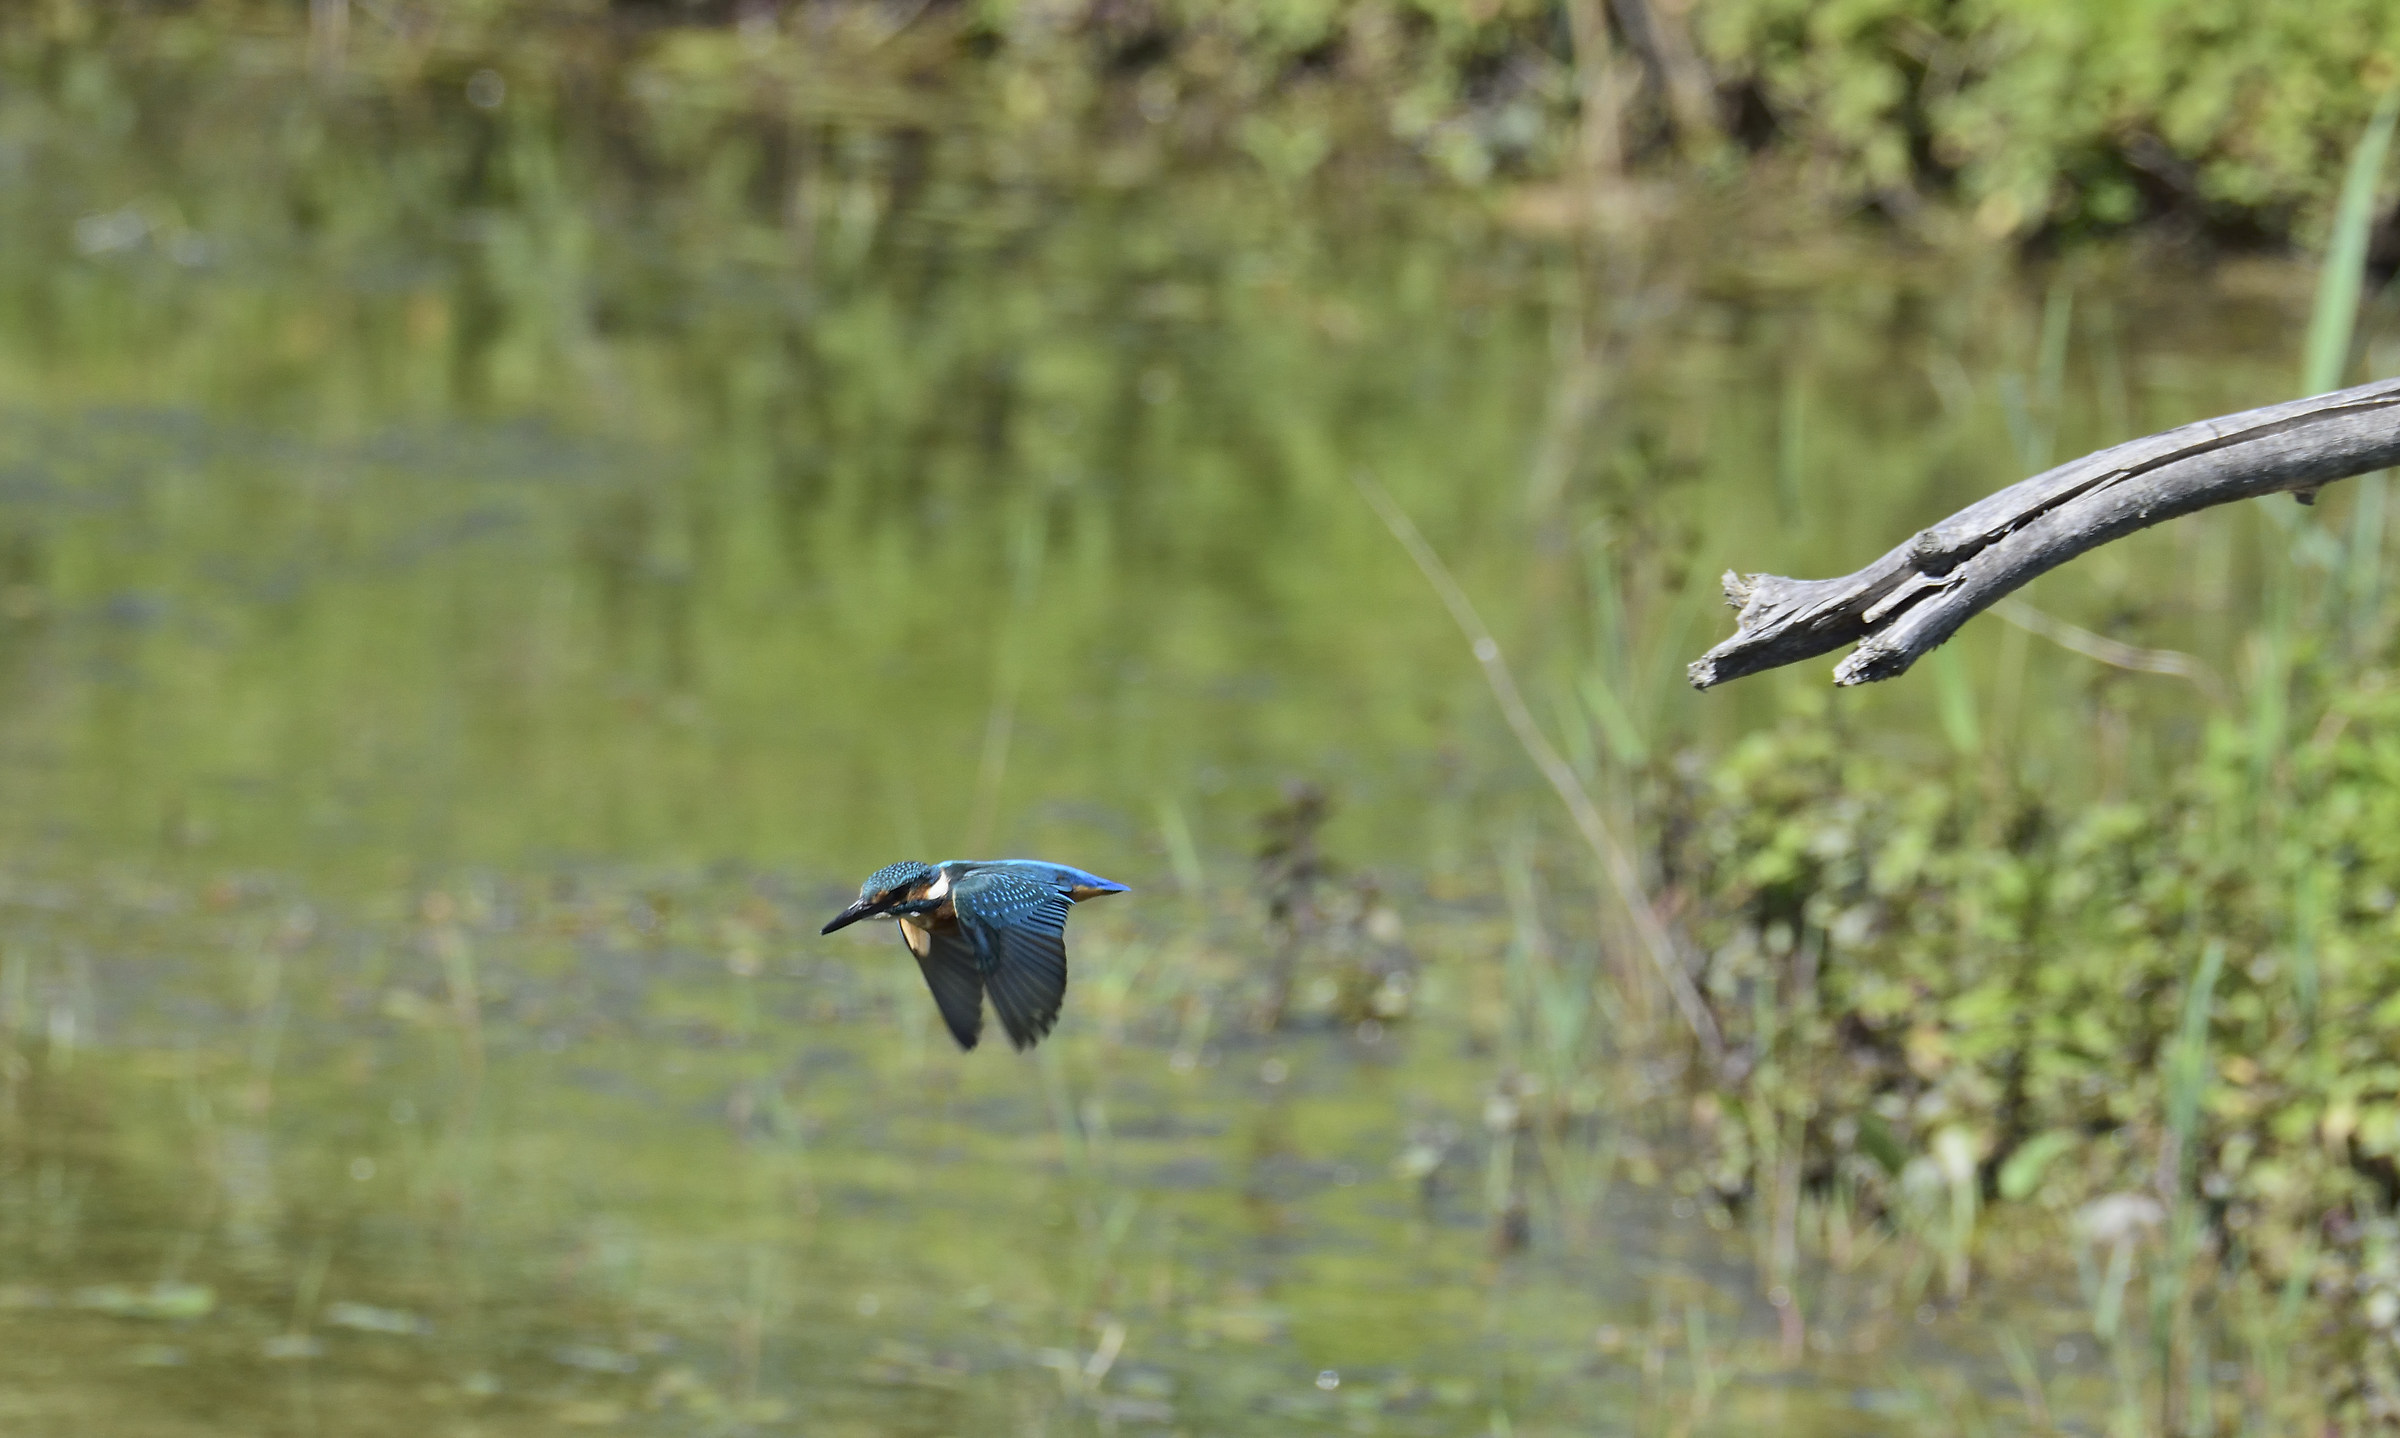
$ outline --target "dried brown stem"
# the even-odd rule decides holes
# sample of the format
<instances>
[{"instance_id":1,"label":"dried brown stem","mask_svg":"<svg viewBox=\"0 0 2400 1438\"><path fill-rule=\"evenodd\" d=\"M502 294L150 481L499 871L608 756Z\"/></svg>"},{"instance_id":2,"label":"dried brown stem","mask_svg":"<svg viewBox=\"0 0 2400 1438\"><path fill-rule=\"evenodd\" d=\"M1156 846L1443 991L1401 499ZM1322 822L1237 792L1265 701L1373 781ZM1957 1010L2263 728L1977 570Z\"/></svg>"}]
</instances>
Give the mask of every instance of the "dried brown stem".
<instances>
[{"instance_id":1,"label":"dried brown stem","mask_svg":"<svg viewBox=\"0 0 2400 1438\"><path fill-rule=\"evenodd\" d=\"M1645 892L1630 849L1611 828L1572 767L1547 738L1525 702L1498 643L1463 590L1402 509L1376 481L1362 471L1354 476L1356 487L1416 563L1467 639L1506 722L1534 765L1548 781L1599 864L1677 1008L1712 1066L1722 1067L1725 1051L1720 1029L1691 978L1674 941Z\"/></svg>"}]
</instances>

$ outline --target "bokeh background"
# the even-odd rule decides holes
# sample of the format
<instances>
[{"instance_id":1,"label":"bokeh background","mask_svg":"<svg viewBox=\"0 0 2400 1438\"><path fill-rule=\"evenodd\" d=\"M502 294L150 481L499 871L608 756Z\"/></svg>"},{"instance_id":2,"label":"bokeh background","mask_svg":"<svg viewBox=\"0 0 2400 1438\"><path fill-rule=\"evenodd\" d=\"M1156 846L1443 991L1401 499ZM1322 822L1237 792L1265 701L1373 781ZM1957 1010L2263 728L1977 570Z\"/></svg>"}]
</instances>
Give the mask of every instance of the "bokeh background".
<instances>
[{"instance_id":1,"label":"bokeh background","mask_svg":"<svg viewBox=\"0 0 2400 1438\"><path fill-rule=\"evenodd\" d=\"M2049 576L1898 683L1835 693L1821 663L1695 695L1681 666L1726 631L1719 572L1844 573L1971 498L2101 444L2399 369L2381 159L2400 23L2386 7L1453 0L53 3L0 18L0 1428L28 1433L2248 1433L2370 1430L2400 1412L2400 1114L2394 645L2382 479L2178 520ZM1039 854L1134 885L1076 913L1066 1016L1038 1051L955 1053L889 932L815 930L883 862ZM1475 607L1566 785L1621 845L1724 1049L1694 1040L1613 884L1442 602L1444 573ZM1373 497L1405 514L1443 569L1416 563Z\"/></svg>"}]
</instances>

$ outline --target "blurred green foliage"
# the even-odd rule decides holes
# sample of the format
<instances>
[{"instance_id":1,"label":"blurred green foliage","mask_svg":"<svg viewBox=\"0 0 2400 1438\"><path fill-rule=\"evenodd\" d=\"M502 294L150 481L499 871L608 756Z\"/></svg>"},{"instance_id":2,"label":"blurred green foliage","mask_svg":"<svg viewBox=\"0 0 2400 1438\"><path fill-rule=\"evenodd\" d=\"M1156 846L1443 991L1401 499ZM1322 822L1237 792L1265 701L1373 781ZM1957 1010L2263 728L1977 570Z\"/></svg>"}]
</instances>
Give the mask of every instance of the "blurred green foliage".
<instances>
[{"instance_id":1,"label":"blurred green foliage","mask_svg":"<svg viewBox=\"0 0 2400 1438\"><path fill-rule=\"evenodd\" d=\"M2313 735L2291 743L2228 719L2213 724L2198 760L2138 802L2083 801L2009 782L1988 767L1897 763L1829 720L1798 718L1747 739L1683 796L1690 816L1668 864L1703 900L1708 986L1747 1062L1716 1144L1716 1181L1738 1195L1785 1149L1797 1147L1815 1183L1846 1191L1868 1212L1901 1208L1906 1155L1931 1151L1946 1130L1968 1134L1986 1187L2063 1214L2114 1192L2171 1194L2172 1051L2198 955L2222 945L2193 1147L2183 1152L2216 1239L2211 1261L2280 1286L2299 1266L2340 1322L2366 1398L2398 1392L2393 1356L2389 1216L2400 1195L2400 967L2400 692L2379 668L2324 692Z\"/></svg>"},{"instance_id":2,"label":"blurred green foliage","mask_svg":"<svg viewBox=\"0 0 2400 1438\"><path fill-rule=\"evenodd\" d=\"M2314 520L2267 508L2288 542L2246 657L2243 704L2220 703L2194 754L2123 797L2077 796L1984 744L1971 677L1953 650L1937 674L1954 756L1941 766L1896 761L1818 701L1666 790L1664 869L1697 899L1709 988L1738 1043L1714 1150L1716 1184L1737 1201L1781 1172L1803 1171L1845 1211L1873 1212L1933 1236L1952 1292L1964 1290L1980 1192L2073 1214L2095 1333L2117 1348L2121 1420L2157 1402L2168 1426L2213 1426L2196 1305L2277 1292L2284 1326L2313 1291L2332 1335L2328 1412L2379 1423L2400 1415L2400 1273L2392 1214L2400 1204L2400 969L2389 959L2400 933L2400 767L2387 605L2380 596L2386 525L2380 474L2359 480L2348 555ZM2313 309L2304 391L2338 386L2351 356L2364 255L2395 107L2387 97L2358 141ZM2121 1322L2137 1239L2152 1227L2165 1235L2146 1272L2155 1390L2136 1375ZM2276 1423L2284 1410L2283 1350L2252 1324L2248 1423ZM2063 367L2067 301L2054 291L2042 349ZM1925 1194L1945 1184L1955 1199L1947 1232L1927 1223Z\"/></svg>"},{"instance_id":3,"label":"blurred green foliage","mask_svg":"<svg viewBox=\"0 0 2400 1438\"><path fill-rule=\"evenodd\" d=\"M517 0L320 0L308 7L215 0L166 23L147 13L62 4L15 10L0 37L15 52L85 44L137 23L147 45L183 56L234 45L256 62L266 35L307 36L320 73L438 74L497 64L513 85L587 91L617 82L654 112L724 105L842 109L928 123L980 90L1002 100L982 116L1032 143L1074 131L1165 131L1181 149L1245 153L1282 178L1398 147L1463 181L1554 176L1628 161L1653 173L1731 178L1759 165L1838 205L1871 201L1904 218L1931 199L1993 236L2107 230L2167 214L2247 237L2321 233L2347 143L2400 73L2400 13L2374 0L2164 4L2125 0L1844 0L997 0L900 6L830 0L536 5Z\"/></svg>"},{"instance_id":4,"label":"blurred green foliage","mask_svg":"<svg viewBox=\"0 0 2400 1438\"><path fill-rule=\"evenodd\" d=\"M2327 224L2343 157L2383 91L2400 78L2400 13L2374 0L2313 0L2292 4L2159 4L2130 0L1990 0L1970 4L1893 0L1824 5L1797 0L1702 0L1693 13L1722 80L1755 85L1780 134L1854 194L1905 194L1934 177L1996 235L2051 227L2108 228L2170 210L2280 233Z\"/></svg>"},{"instance_id":5,"label":"blurred green foliage","mask_svg":"<svg viewBox=\"0 0 2400 1438\"><path fill-rule=\"evenodd\" d=\"M2305 286L2280 270L2211 274L2095 247L2028 283L1979 245L1932 256L1795 220L1735 180L1795 175L1825 198L1955 197L1994 234L2120 223L2160 209L2307 232L2376 93L2375 45L2275 15L1906 7L688 7L215 3L157 12L60 5L0 20L0 397L0 830L12 843L13 1046L45 1063L103 1022L93 994L199 972L233 1024L157 1041L159 1080L61 1093L132 1117L82 1150L20 1145L21 1210L73 1231L70 1175L144 1154L133 1190L173 1191L221 1113L250 1104L282 1041L262 958L283 909L362 904L361 969L309 993L284 1090L290 1188L375 1228L398 1200L354 1200L343 1145L387 1063L456 1103L409 1202L436 1237L455 1194L523 1194L522 1220L483 1229L509 1264L415 1269L376 1300L439 1310L468 1383L479 1281L511 1289L587 1205L571 1124L513 1130L567 1154L530 1186L486 1165L480 1015L495 1010L491 1092L536 1109L573 1089L534 1055L583 1044L600 1079L713 1052L715 1091L675 1084L611 1172L674 1179L645 1219L663 1233L724 1222L697 1111L775 1130L742 1219L773 1227L818 1123L864 1126L821 1171L866 1193L819 1248L914 1261L921 1231L880 1215L890 1193L1024 1184L909 1283L928 1311L988 1278L986 1250L1041 1254L1067 1275L992 1363L1095 1362L1111 1315L1263 1344L1282 1322L1242 1274L1209 1273L1188 1313L1168 1253L1239 1270L1232 1182L1139 1238L1166 1284L1100 1283L1147 1170L1090 1182L1080 1098L1219 1061L1227 1111L1252 1111L1259 944L1227 862L1277 778L1308 771L1338 795L1327 848L1396 871L1427 987L1389 1010L1380 938L1374 889L1343 890L1289 985L1321 1037L1339 1109L1256 1137L1258 1184L1300 1152L1452 1195L1452 1270L1481 1272L1486 1243L1591 1244L1614 1175L1721 1200L1689 1225L1757 1217L1760 1283L1808 1326L1888 1356L1916 1298L1971 1302L1986 1271L2059 1279L2066 1224L2100 1329L2128 1333L2134 1245L2166 1198L2210 1218L2187 1294L2341 1319L2331 1357L2362 1359L2400 1313L2391 1205L2400 1093L2384 1058L2395 867L2382 609L2321 602L2379 591L2382 511L2358 510L2350 553L2224 511L2135 538L2043 582L2041 603L2236 676L2238 712L1976 625L1915 683L1839 697L1727 750L1719 742L1816 674L1696 698L1678 672L1709 626L1717 564L1834 569L2048 458L2285 391ZM1079 931L1077 1009L1100 1029L1067 1084L1009 1069L1006 1134L964 1164L925 1156L990 1137L951 1068L917 1150L893 1152L873 1102L938 1070L907 968L827 972L802 897L612 877L581 913L576 858L832 874L982 839L1189 886L1158 932ZM1739 1063L1704 1081L1662 1056L1456 638L1350 487L1370 465L1474 591L1578 775L1655 852ZM1668 1427L1722 1400L1705 1283L1594 1311L1541 1289L1509 1318L1566 1374L1603 1313L1642 1343L1642 1392L1682 1385ZM1403 150L1464 181L1537 180L1608 161L1586 106L1611 92L1634 168L1698 176L1693 207L1611 232L1540 186L1430 195ZM1388 1296L1413 1209L1328 1266L1321 1331ZM1624 16L1685 21L1710 100L1678 112ZM42 1293L156 1271L155 1215L94 1275L43 1249ZM1387 1060L1349 1025L1420 1023L1398 1095L1359 1086ZM594 1019L567 990L608 974L675 1022ZM1866 1315L1815 1271L1896 1239ZM310 1234L251 1214L281 1276L306 1277ZM749 986L766 972L821 1007L762 1024ZM1458 1280L1425 1346L1473 1331L1478 1279ZM2212 1063L2185 1147L2167 1078ZM843 1270L809 1327L838 1328L869 1276ZM247 1325L300 1306L210 1278ZM779 1064L818 1040L856 1091ZM222 902L244 921L204 946L187 914ZM943 1364L836 1349L935 1384ZM1249 1366L1187 1407L1248 1403ZM690 982L649 987L628 969L674 959ZM2365 667L2289 642L2314 626ZM123 909L159 931L79 926ZM2192 187L2147 188L2163 154ZM99 1133L55 1106L46 1134Z\"/></svg>"}]
</instances>

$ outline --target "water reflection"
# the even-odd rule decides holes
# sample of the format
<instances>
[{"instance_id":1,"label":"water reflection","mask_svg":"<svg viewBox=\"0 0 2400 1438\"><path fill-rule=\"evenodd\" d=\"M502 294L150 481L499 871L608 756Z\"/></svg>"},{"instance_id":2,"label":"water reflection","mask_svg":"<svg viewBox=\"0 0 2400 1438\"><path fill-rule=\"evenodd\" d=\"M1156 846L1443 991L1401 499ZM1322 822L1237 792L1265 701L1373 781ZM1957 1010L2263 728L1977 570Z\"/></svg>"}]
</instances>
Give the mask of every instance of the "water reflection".
<instances>
[{"instance_id":1,"label":"water reflection","mask_svg":"<svg viewBox=\"0 0 2400 1438\"><path fill-rule=\"evenodd\" d=\"M1362 466L1391 488L1478 596L1571 759L1608 802L1818 676L1696 700L1679 669L1712 632L1717 567L1839 568L2029 466L2015 436L2060 449L2281 392L2273 294L2200 325L2176 285L2121 271L2089 385L2029 385L2046 304L2011 278L1846 239L1743 248L1707 213L1608 245L1394 183L1310 196L1215 172L1118 185L994 150L974 126L765 125L700 111L646 129L534 95L388 112L218 79L193 96L94 59L76 91L32 89L13 100L0 301L0 1415L111 1432L654 1428L671 1431L1492 1430L1935 1431L2004 1390L1972 1308L1922 1324L1836 1272L1804 1331L1763 1292L1754 1247L1676 1161L1678 1077L1622 1043L1579 875L1446 618L1351 487ZM1138 902L1079 919L1069 1024L1032 1058L955 1057L889 936L813 937L842 876L890 858L985 850L1056 854L1132 880ZM2155 616L2160 638L2220 661L2248 540L2231 514L2136 539L2052 591L2067 608L2151 596L2144 574L2197 575ZM1991 740L2082 775L2086 710L2141 713L2145 699L2022 646L1978 671ZM1251 884L1257 815L1332 796L1310 850ZM1941 733L1922 688L1844 698L1863 732ZM2038 1302L2013 1312L2067 1404L2080 1378ZM162 116L156 131L89 127L91 107Z\"/></svg>"},{"instance_id":2,"label":"water reflection","mask_svg":"<svg viewBox=\"0 0 2400 1438\"><path fill-rule=\"evenodd\" d=\"M1540 1261L1498 1257L1470 1128L1496 1120L1457 1108L1489 1071L1475 1032L1442 1022L1262 1035L1231 1025L1178 1065L1167 1025L1180 1004L1235 1007L1251 977L1245 958L1189 936L1100 921L1080 952L1085 1022L1020 1064L963 1065L932 1032L911 975L876 943L812 957L800 939L822 898L759 877L712 882L588 874L435 895L407 917L345 916L300 932L275 893L77 895L77 931L103 936L101 1049L78 1049L23 1023L9 1032L0 1373L47 1414L147 1431L180 1411L281 1431L472 1422L569 1427L623 1421L926 1432L1124 1422L1213 1431L1263 1424L1439 1433L1487 1423L1578 1427L1594 1413L1785 1421L1861 1431L1845 1379L1756 1385L1767 1310L1696 1209L1652 1188L1606 1191L1604 1231L1570 1211L1598 1201L1537 1174L1527 1201ZM1478 924L1464 913L1416 929L1433 1013L1457 1012ZM249 970L246 990L177 991L145 948L188 945L179 974ZM1647 1153L1655 1141L1612 1118L1610 1149ZM1394 1153L1403 1130L1436 1135L1429 1159Z\"/></svg>"}]
</instances>

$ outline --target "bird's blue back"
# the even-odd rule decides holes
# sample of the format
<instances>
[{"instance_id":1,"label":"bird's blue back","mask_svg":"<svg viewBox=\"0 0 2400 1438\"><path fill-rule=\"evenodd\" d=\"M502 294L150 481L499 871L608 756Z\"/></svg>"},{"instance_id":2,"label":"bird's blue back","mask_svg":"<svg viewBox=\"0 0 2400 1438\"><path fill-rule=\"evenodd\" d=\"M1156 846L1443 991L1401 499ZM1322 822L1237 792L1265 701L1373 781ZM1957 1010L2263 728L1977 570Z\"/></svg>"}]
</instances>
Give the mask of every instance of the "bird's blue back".
<instances>
[{"instance_id":1,"label":"bird's blue back","mask_svg":"<svg viewBox=\"0 0 2400 1438\"><path fill-rule=\"evenodd\" d=\"M1002 872L1017 875L1062 891L1080 892L1086 897L1127 891L1127 886L1071 866L1033 859L1000 859L996 860L946 860L938 867L955 875L977 872Z\"/></svg>"}]
</instances>

